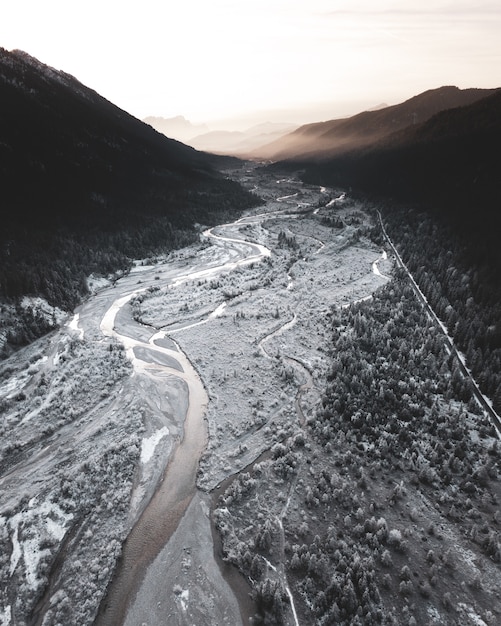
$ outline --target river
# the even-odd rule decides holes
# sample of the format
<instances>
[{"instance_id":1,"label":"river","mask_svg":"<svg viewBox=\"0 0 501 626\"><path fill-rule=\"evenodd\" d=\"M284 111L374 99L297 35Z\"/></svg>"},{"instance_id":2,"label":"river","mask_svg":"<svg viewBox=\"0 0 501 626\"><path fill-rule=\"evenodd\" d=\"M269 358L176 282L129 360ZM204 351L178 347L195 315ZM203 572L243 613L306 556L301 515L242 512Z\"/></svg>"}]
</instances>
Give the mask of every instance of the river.
<instances>
[{"instance_id":1,"label":"river","mask_svg":"<svg viewBox=\"0 0 501 626\"><path fill-rule=\"evenodd\" d=\"M156 372L160 368L170 375L178 376L186 383L189 401L183 428L183 434L172 455L164 475L153 497L132 529L124 545L120 559L95 623L99 626L119 625L124 623L129 605L134 599L149 566L168 542L173 534L196 492L196 476L199 460L207 442L207 431L204 416L208 400L202 381L187 357L178 347L172 348L151 341L151 337L145 337L145 328L129 319L122 326L127 330L116 331L115 324L118 313L127 305L132 298L149 287L148 275L144 273L141 277L141 288L134 287L131 291L119 284L116 288L117 296L103 314L100 329L105 336L115 336L125 346L137 372L146 373L153 362ZM214 240L216 244L232 251L224 261L209 267L201 267L197 264L170 272L169 279L171 285L178 285L190 280L213 277L222 272L255 262L270 254L269 250L261 245L215 234L209 229L203 234ZM80 310L79 318L85 317L86 310Z\"/></svg>"},{"instance_id":2,"label":"river","mask_svg":"<svg viewBox=\"0 0 501 626\"><path fill-rule=\"evenodd\" d=\"M126 347L136 370L147 374L152 365L182 379L188 387L189 403L181 437L155 494L129 535L123 547L123 552L96 621L96 626L129 625L148 620L148 624L163 624L160 608L156 609L157 599L163 593L158 587L158 580L170 581L179 564L175 560L187 560L178 545L168 546L177 530L183 536L181 543L187 544L186 531L180 528L190 524L183 516L190 506L190 517L197 518L198 503L210 509L210 500L198 493L195 508L191 505L197 492L196 481L198 463L207 441L207 431L204 419L207 396L204 386L192 364L178 346L174 348L153 342L144 327L127 318L126 322L121 318L120 333L115 329L115 319L132 297L152 286L151 276L147 273L141 276L141 288L134 285L132 289L120 289L116 297L102 314L100 329L105 336L114 335ZM189 281L213 279L220 274L254 263L270 255L270 249L256 242L243 239L241 227L259 224L266 219L283 217L294 219L305 214L305 207L311 204L294 202L298 194L294 193L276 199L283 207L276 204L265 213L241 218L235 222L208 229L202 234L212 240L213 246L219 250L208 263L193 262L187 266L166 268L167 274L160 278L163 286L167 284L177 287ZM248 623L249 611L248 595L249 589L232 568L222 564L219 557L219 565L225 579L231 586L240 606L242 624ZM314 387L310 371L297 359L286 357L283 361L297 371L302 382L298 387L294 405L299 423L304 426L305 420L300 403L301 394ZM171 612L172 624L189 624L187 610L188 589L184 590L177 584L177 610L175 617ZM175 325L172 334L197 327L219 316L224 310L225 304L220 304L205 318ZM296 315L259 343L259 350L269 359L263 343L289 330L296 322ZM185 545L183 549L188 553L190 563L195 558L190 548ZM314 237L308 237L321 245L314 254L323 249L324 243ZM172 366L173 360L181 365L181 371ZM214 537L217 553L220 546L218 539ZM287 206L287 200L295 206Z\"/></svg>"},{"instance_id":3,"label":"river","mask_svg":"<svg viewBox=\"0 0 501 626\"><path fill-rule=\"evenodd\" d=\"M4 479L14 505L18 488L27 497L28 513L11 528L13 551L7 570L13 594L19 594L19 582L46 553L40 549L30 561L26 556L31 536L45 532L40 512L49 504L57 514L65 478L85 487L66 505L85 512L75 533L69 516L60 516L58 531L67 538L48 577L47 591L30 615L34 624L72 611L91 620L104 587L108 585L95 623L137 626L212 624L235 626L250 622L249 589L245 577L237 589L235 569L222 564L216 536L212 537L210 511L216 497L212 490L228 476L234 476L262 457L291 419L302 428L318 395L315 385L324 358L319 350L327 308L333 297L344 303L382 281L381 276L367 271L374 258L370 249L347 250L354 228L348 225L341 234L322 226L316 215L321 200L318 189L302 187L298 181L259 180L260 188L267 205L262 212L204 231L211 245L174 252L167 262L137 267L112 285L99 290L83 304L43 353L37 348L24 366L22 361L8 389L19 388L26 369L29 390L46 375L51 384L44 393L41 416L28 401L11 415L20 420L19 440L33 440L33 454L16 462ZM123 344L134 370L125 367L114 377L107 364L125 362L114 341ZM61 420L38 442L46 414ZM295 245L279 245L282 230ZM131 302L151 291L140 309ZM121 546L122 552L115 570L110 574ZM134 320L136 310L147 323ZM92 468L99 467L103 476L97 476ZM121 358L103 358L109 352ZM82 508L87 500L94 508Z\"/></svg>"}]
</instances>

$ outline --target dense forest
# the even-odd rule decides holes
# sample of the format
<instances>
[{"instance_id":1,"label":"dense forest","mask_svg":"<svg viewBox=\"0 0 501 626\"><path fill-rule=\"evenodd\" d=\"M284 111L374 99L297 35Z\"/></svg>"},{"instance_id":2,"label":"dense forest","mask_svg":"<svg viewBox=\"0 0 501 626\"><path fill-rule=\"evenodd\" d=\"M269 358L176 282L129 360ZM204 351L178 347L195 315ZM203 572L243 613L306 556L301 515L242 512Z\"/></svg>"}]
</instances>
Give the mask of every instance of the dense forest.
<instances>
[{"instance_id":1,"label":"dense forest","mask_svg":"<svg viewBox=\"0 0 501 626\"><path fill-rule=\"evenodd\" d=\"M86 277L93 273L104 275L128 270L133 258L142 258L186 245L198 237L195 224L214 224L256 203L256 198L216 171L224 160L194 150L162 135L118 108L70 76L44 65L23 52L0 50L0 171L2 214L0 234L0 297L5 305L16 303L24 295L39 296L63 310L71 310L87 292ZM19 308L16 312L4 305L3 316L23 320L21 325L8 331L8 344L25 343L51 326L51 321Z\"/></svg>"},{"instance_id":2,"label":"dense forest","mask_svg":"<svg viewBox=\"0 0 501 626\"><path fill-rule=\"evenodd\" d=\"M466 356L466 361L482 391L492 400L495 410L501 413L501 281L501 259L496 250L478 235L465 233L463 229L452 226L448 220L433 215L426 211L386 205L384 214L388 232L398 246L400 254L436 313L444 323L459 348Z\"/></svg>"},{"instance_id":3,"label":"dense forest","mask_svg":"<svg viewBox=\"0 0 501 626\"><path fill-rule=\"evenodd\" d=\"M254 157L276 161L297 161L302 160L307 164L323 162L351 151L359 153L361 148L367 148L403 129L419 125L441 111L469 105L493 93L495 89L460 89L454 86L444 86L425 91L401 103L359 113L350 117L319 122L304 125L274 142L259 148L255 152Z\"/></svg>"},{"instance_id":4,"label":"dense forest","mask_svg":"<svg viewBox=\"0 0 501 626\"><path fill-rule=\"evenodd\" d=\"M467 363L477 378L483 392L492 399L497 410L501 410L501 281L501 258L499 240L501 229L501 154L498 148L501 140L501 89L471 104L441 111L422 124L412 124L362 148L342 152L334 157L277 163L272 167L301 169L304 180L324 185L340 185L368 197L382 208L389 232L422 290L467 358Z\"/></svg>"},{"instance_id":5,"label":"dense forest","mask_svg":"<svg viewBox=\"0 0 501 626\"><path fill-rule=\"evenodd\" d=\"M291 588L300 623L339 625L440 623L444 624L469 623L466 613L477 615L493 626L499 609L489 567L500 563L499 522L499 472L500 450L492 425L479 411L439 329L433 325L404 275L398 274L392 282L375 293L372 300L333 311L330 322L332 330L331 367L321 406L303 430L294 429L271 449L270 457L253 464L225 490L215 514L226 559L239 567L251 579L258 610L254 624L284 624L292 621L290 599L286 584Z\"/></svg>"}]
</instances>

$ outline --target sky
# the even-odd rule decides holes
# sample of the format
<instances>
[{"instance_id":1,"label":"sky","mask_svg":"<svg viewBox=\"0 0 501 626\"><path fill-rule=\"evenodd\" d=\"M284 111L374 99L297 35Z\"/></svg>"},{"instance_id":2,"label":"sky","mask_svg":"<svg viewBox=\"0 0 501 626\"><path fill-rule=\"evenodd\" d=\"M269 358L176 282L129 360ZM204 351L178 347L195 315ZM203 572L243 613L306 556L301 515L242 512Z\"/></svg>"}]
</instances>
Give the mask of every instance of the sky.
<instances>
[{"instance_id":1,"label":"sky","mask_svg":"<svg viewBox=\"0 0 501 626\"><path fill-rule=\"evenodd\" d=\"M501 1L475 0L275 0L12 0L0 6L0 45L8 50L21 49L54 68L66 71L139 119L152 115L168 117L182 115L194 123L208 122L213 127L223 127L222 120L235 120L235 125L261 121L279 121L301 123L350 115L382 103L395 104L421 92L444 85L490 88L501 86Z\"/></svg>"}]
</instances>

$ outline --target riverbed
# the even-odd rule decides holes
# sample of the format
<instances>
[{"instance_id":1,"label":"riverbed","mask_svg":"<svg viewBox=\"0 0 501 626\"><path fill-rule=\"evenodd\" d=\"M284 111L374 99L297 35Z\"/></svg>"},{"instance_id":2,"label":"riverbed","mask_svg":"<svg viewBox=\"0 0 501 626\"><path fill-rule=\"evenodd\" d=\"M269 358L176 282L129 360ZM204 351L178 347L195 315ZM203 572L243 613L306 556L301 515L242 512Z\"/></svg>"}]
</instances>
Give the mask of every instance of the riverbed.
<instances>
[{"instance_id":1,"label":"riverbed","mask_svg":"<svg viewBox=\"0 0 501 626\"><path fill-rule=\"evenodd\" d=\"M235 222L202 232L200 244L174 253L149 265L138 262L132 273L101 289L80 307L63 330L20 353L11 363L11 378L4 381L5 399L22 388L36 391L37 406L28 398L17 401L6 417L17 429L22 455L1 480L7 499L1 502L7 554L0 610L5 625L31 615L30 603L50 579L50 590L34 622L88 623L102 597L98 624L248 624L253 608L247 597L250 589L214 550L210 513L217 485L245 468L286 434L305 427L318 402L328 361L323 351L330 308L368 297L386 278L390 263L366 236L372 220L340 191L305 186L295 178L277 180L248 166L231 173L264 199L263 205ZM344 229L333 229L321 220L334 211L345 223ZM56 530L46 530L41 514L49 504ZM56 569L50 569L51 555L57 553L58 541L65 544ZM16 592L22 580L30 581L24 596ZM47 430L47 414L54 426Z\"/></svg>"},{"instance_id":2,"label":"riverbed","mask_svg":"<svg viewBox=\"0 0 501 626\"><path fill-rule=\"evenodd\" d=\"M315 188L304 189L300 181L287 180L287 188L300 189L294 193L283 194L283 183L272 180L261 181L260 190L271 196L266 206L232 224L222 225L204 234L218 237L210 245L240 245L246 240L259 247L257 252L242 247L242 257L210 270L192 272L189 280L177 282L181 290L164 287L144 298L140 306L141 321L173 337L190 357L205 384L209 398L207 414L209 441L199 469L197 503L190 506L190 514L183 517L174 537L152 564L130 609L126 623L162 623L162 615L169 615L169 624L250 623L252 604L248 602L250 588L242 584L237 573L227 566L222 569L238 600L241 615L228 616L228 609L234 606L228 597L226 587L221 586L224 602L215 602L221 596L212 586L204 571L205 560L198 559L210 544L207 496L227 477L249 465L274 443L281 429L302 428L321 397L319 387L326 361L320 352L326 327L326 313L333 304L365 297L387 280L374 271L374 260L382 262L381 255L366 238L352 246L354 229L348 225L342 236L320 224L319 207L325 192ZM296 241L297 247L277 247L280 231ZM163 596L164 582L170 595L170 601L163 598L152 616L154 600ZM195 518L199 521L196 549L191 532ZM185 548L191 554L187 562L180 557ZM210 606L218 614L208 618ZM315 292L311 292L313 277L317 283ZM340 273L335 283L332 279L332 273ZM350 215L354 208L346 206L346 214ZM183 311L183 322L178 319L179 311ZM206 533L201 533L201 520Z\"/></svg>"}]
</instances>

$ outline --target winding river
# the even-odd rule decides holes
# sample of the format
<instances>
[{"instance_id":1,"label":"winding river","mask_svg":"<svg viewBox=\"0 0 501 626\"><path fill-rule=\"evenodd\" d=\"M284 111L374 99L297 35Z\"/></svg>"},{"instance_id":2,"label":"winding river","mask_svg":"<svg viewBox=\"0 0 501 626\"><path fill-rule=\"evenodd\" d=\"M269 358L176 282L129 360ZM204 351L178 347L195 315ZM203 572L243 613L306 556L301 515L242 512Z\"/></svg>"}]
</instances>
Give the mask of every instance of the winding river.
<instances>
[{"instance_id":1,"label":"winding river","mask_svg":"<svg viewBox=\"0 0 501 626\"><path fill-rule=\"evenodd\" d=\"M127 321L127 335L115 329L117 314L135 296L148 288L146 280L146 285L120 294L103 315L100 328L103 335L116 337L125 347L133 363L135 371L147 376L150 369L159 370L182 379L187 386L188 406L183 425L183 433L170 459L164 475L153 497L132 529L123 547L122 554L95 623L99 626L119 625L124 623L129 605L137 592L148 567L170 539L196 492L196 476L199 460L207 444L207 430L204 416L208 399L203 383L188 358L176 345L169 347L156 336L144 338L144 326ZM194 279L213 277L221 272L253 263L270 254L269 250L261 245L216 234L210 229L203 234L225 248L233 259L208 267L195 266L181 269L170 276L170 284L176 286Z\"/></svg>"},{"instance_id":2,"label":"winding river","mask_svg":"<svg viewBox=\"0 0 501 626\"><path fill-rule=\"evenodd\" d=\"M126 622L129 611L141 586L149 567L169 542L197 491L196 478L199 460L207 444L207 428L204 417L208 399L203 383L188 358L172 340L152 329L147 334L144 326L132 321L128 315L125 325L122 318L119 333L116 327L117 316L132 298L150 287L155 277L147 273L141 275L141 288L136 285L119 289L116 298L108 305L101 318L100 331L104 336L113 336L123 344L137 372L147 376L151 372L167 374L181 379L187 387L189 402L180 437L163 476L152 498L135 524L124 544L121 556L95 622L95 626L118 626ZM284 209L240 218L233 223L225 224L206 230L203 234L224 252L216 256L219 261L195 262L189 266L169 267L161 284L176 287L191 280L210 279L221 273L254 263L270 255L270 250L261 244L231 236L233 229L248 224L258 224L272 217L296 217L295 212L284 206ZM298 388L296 410L300 422L303 426L305 421L300 404L300 396L313 386L311 374L297 359L285 358L287 363L299 372L304 381ZM204 319L174 326L172 334L206 322L220 314L225 305L221 305ZM260 343L260 350L267 356L263 343L295 324L295 317ZM277 199L281 202L295 199L297 193ZM241 600L243 595L233 588ZM304 213L304 208L298 205L298 210ZM158 267L152 270L158 275ZM228 581L234 587L234 581Z\"/></svg>"}]
</instances>

